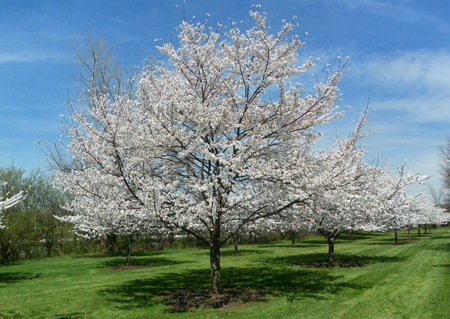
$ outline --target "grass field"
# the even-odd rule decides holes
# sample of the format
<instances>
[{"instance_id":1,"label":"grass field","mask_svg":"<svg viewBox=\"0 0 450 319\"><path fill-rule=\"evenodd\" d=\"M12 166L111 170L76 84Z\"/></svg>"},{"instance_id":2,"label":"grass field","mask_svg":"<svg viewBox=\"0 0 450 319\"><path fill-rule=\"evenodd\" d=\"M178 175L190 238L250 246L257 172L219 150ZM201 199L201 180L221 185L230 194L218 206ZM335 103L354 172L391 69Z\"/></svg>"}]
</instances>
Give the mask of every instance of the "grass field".
<instances>
[{"instance_id":1,"label":"grass field","mask_svg":"<svg viewBox=\"0 0 450 319\"><path fill-rule=\"evenodd\" d=\"M300 263L326 259L327 246L324 238L314 237L297 242L298 247L292 248L288 241L262 245L240 246L241 255L234 257L229 246L222 251L222 286L227 287L245 287L270 292L264 300L220 309L188 310L174 310L164 304L164 294L185 289L209 288L209 251L195 249L158 251L151 253L133 256L133 263L155 266L124 271L115 271L110 268L125 264L125 258L62 258L26 261L0 267L0 318L273 318L450 318L450 228L443 228L407 241L406 233L400 232L400 245L393 245L393 234L357 235L354 241L343 235L336 242L336 260L350 260L366 263L365 267L347 268L312 268L299 265Z\"/></svg>"}]
</instances>

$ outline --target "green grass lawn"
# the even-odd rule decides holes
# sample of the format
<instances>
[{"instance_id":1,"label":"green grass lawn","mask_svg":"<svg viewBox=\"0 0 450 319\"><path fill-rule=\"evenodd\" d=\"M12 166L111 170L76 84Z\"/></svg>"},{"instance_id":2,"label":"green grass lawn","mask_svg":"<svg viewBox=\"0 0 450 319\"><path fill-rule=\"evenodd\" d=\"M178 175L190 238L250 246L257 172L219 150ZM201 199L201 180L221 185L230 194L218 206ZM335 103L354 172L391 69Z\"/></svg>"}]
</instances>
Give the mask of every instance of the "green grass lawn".
<instances>
[{"instance_id":1,"label":"green grass lawn","mask_svg":"<svg viewBox=\"0 0 450 319\"><path fill-rule=\"evenodd\" d=\"M393 245L393 234L357 235L354 241L343 235L336 242L336 260L350 260L366 263L365 267L349 268L307 268L299 263L326 260L327 245L324 238L314 237L297 242L298 247L292 248L288 241L262 245L240 246L241 255L235 257L231 252L232 246L222 250L222 286L227 287L246 287L271 293L262 301L220 309L190 310L185 311L168 308L163 302L163 294L185 289L209 288L209 251L196 249L160 251L133 256L133 263L151 265L155 267L113 272L110 268L125 263L125 258L66 258L26 261L0 267L0 318L273 318L450 318L450 228L443 228L407 241L405 232L400 232L400 245Z\"/></svg>"}]
</instances>

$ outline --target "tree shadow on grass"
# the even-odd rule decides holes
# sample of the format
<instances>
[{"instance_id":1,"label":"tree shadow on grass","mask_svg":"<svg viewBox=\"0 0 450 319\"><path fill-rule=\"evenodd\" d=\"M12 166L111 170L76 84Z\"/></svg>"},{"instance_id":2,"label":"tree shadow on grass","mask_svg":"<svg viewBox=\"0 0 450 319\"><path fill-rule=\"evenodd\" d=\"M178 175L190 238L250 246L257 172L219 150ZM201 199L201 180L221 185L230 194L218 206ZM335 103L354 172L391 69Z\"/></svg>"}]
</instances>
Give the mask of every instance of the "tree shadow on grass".
<instances>
[{"instance_id":1,"label":"tree shadow on grass","mask_svg":"<svg viewBox=\"0 0 450 319\"><path fill-rule=\"evenodd\" d=\"M432 244L428 245L422 249L431 250L437 250L441 251L448 252L450 251L450 243L441 244Z\"/></svg>"},{"instance_id":2,"label":"tree shadow on grass","mask_svg":"<svg viewBox=\"0 0 450 319\"><path fill-rule=\"evenodd\" d=\"M260 250L243 249L239 249L237 254L233 251L235 250L222 250L220 253L221 257L239 256L243 256L255 254L261 254L268 253L268 251ZM207 254L208 254L209 257L209 251Z\"/></svg>"},{"instance_id":3,"label":"tree shadow on grass","mask_svg":"<svg viewBox=\"0 0 450 319\"><path fill-rule=\"evenodd\" d=\"M392 238L381 238L364 244L371 245L399 245L412 244L420 240L420 237L416 237L412 236L410 241L407 236L399 236L398 240L398 244L395 243L395 239L393 235Z\"/></svg>"},{"instance_id":4,"label":"tree shadow on grass","mask_svg":"<svg viewBox=\"0 0 450 319\"><path fill-rule=\"evenodd\" d=\"M42 274L29 273L23 272L8 272L4 273L0 273L0 289L3 285L1 284L11 284L16 283L22 281L35 279L39 278L43 276Z\"/></svg>"},{"instance_id":5,"label":"tree shadow on grass","mask_svg":"<svg viewBox=\"0 0 450 319\"><path fill-rule=\"evenodd\" d=\"M317 263L325 263L328 259L328 254L324 253L315 253L313 254L302 254L291 256L268 258L261 258L259 261L266 264L283 266L294 265L301 265ZM362 255L340 254L335 254L334 262L345 262L349 264L360 265L367 265L385 262L400 262L405 260L405 258L395 256L391 257L385 256L366 256Z\"/></svg>"},{"instance_id":6,"label":"tree shadow on grass","mask_svg":"<svg viewBox=\"0 0 450 319\"><path fill-rule=\"evenodd\" d=\"M450 269L450 264L445 264L447 265L433 265L433 267L447 268Z\"/></svg>"},{"instance_id":7,"label":"tree shadow on grass","mask_svg":"<svg viewBox=\"0 0 450 319\"><path fill-rule=\"evenodd\" d=\"M246 288L264 292L270 295L284 296L290 301L304 298L327 299L327 294L332 294L346 288L356 289L360 290L370 288L370 286L343 282L342 277L333 275L323 270L299 268L295 269L284 267L261 266L249 268L227 267L222 269L222 288ZM121 285L111 287L98 292L109 300L118 303L117 308L122 309L127 309L151 307L165 302L164 297L176 291L209 289L210 281L210 272L207 268L199 270L191 270L181 273L171 273L148 279L133 280ZM173 312L173 309L168 311Z\"/></svg>"},{"instance_id":8,"label":"tree shadow on grass","mask_svg":"<svg viewBox=\"0 0 450 319\"><path fill-rule=\"evenodd\" d=\"M235 253L233 249L221 249L220 254L221 257L235 257L251 255L256 254L270 254L272 250L256 249L239 249L237 254ZM208 251L203 251L199 253L199 255L210 256L210 252ZM278 247L292 247L290 246L275 246ZM265 248L269 247L267 246L261 246L259 247Z\"/></svg>"},{"instance_id":9,"label":"tree shadow on grass","mask_svg":"<svg viewBox=\"0 0 450 319\"><path fill-rule=\"evenodd\" d=\"M72 319L87 318L85 317L89 314L87 313L79 312L76 312L67 314L56 315L53 317L51 318L60 319Z\"/></svg>"},{"instance_id":10,"label":"tree shadow on grass","mask_svg":"<svg viewBox=\"0 0 450 319\"><path fill-rule=\"evenodd\" d=\"M264 250L260 249L256 250L250 249L238 249L238 253L236 254L233 249L221 249L220 254L221 257L234 257L250 255L255 254L263 254L270 253L270 251L268 250ZM208 251L203 251L198 255L210 256L210 252Z\"/></svg>"},{"instance_id":11,"label":"tree shadow on grass","mask_svg":"<svg viewBox=\"0 0 450 319\"><path fill-rule=\"evenodd\" d=\"M177 265L185 263L189 263L189 261L178 261L168 258L159 257L155 258L143 257L132 257L130 262L131 266L136 266L159 267L164 266ZM100 264L100 268L110 268L121 267L126 266L127 262L125 257L116 257L108 260L102 261Z\"/></svg>"},{"instance_id":12,"label":"tree shadow on grass","mask_svg":"<svg viewBox=\"0 0 450 319\"><path fill-rule=\"evenodd\" d=\"M338 241L346 241L346 242L350 241L350 242L354 241L356 242L362 240L364 240L375 239L373 238L378 235L374 234L371 234L371 235L364 233L358 233L352 234L354 235L344 233L339 236Z\"/></svg>"},{"instance_id":13,"label":"tree shadow on grass","mask_svg":"<svg viewBox=\"0 0 450 319\"><path fill-rule=\"evenodd\" d=\"M136 256L143 257L148 256L167 255L171 253L171 251L163 250L154 250L152 251L136 251L132 253L132 257ZM124 254L120 255L126 257L126 255Z\"/></svg>"},{"instance_id":14,"label":"tree shadow on grass","mask_svg":"<svg viewBox=\"0 0 450 319\"><path fill-rule=\"evenodd\" d=\"M440 235L438 236L434 236L432 237L433 241L435 239L450 239L450 236L444 236Z\"/></svg>"},{"instance_id":15,"label":"tree shadow on grass","mask_svg":"<svg viewBox=\"0 0 450 319\"><path fill-rule=\"evenodd\" d=\"M327 243L319 240L317 243L308 243L302 242L298 241L300 242L296 242L295 246L292 246L292 244L278 245L258 245L258 248L263 248L261 249L268 248L304 248L321 247Z\"/></svg>"},{"instance_id":16,"label":"tree shadow on grass","mask_svg":"<svg viewBox=\"0 0 450 319\"><path fill-rule=\"evenodd\" d=\"M294 249L296 247L304 248L315 247L320 247L328 243L327 242L326 240L321 238L319 239L296 240ZM292 247L291 241L286 241L285 240L286 244L282 243L278 244L262 244L256 246L259 248L263 248L261 249L268 248L283 248Z\"/></svg>"},{"instance_id":17,"label":"tree shadow on grass","mask_svg":"<svg viewBox=\"0 0 450 319\"><path fill-rule=\"evenodd\" d=\"M366 289L370 286L361 285L342 281L343 276L335 276L328 272L321 270L300 268L296 269L281 267L265 267L251 268L246 269L238 268L227 268L223 270L224 285L227 284L232 287L244 287L267 292L274 295L286 297L290 301L306 298L312 298L320 300L327 299L327 294L333 294L345 288L360 289Z\"/></svg>"}]
</instances>

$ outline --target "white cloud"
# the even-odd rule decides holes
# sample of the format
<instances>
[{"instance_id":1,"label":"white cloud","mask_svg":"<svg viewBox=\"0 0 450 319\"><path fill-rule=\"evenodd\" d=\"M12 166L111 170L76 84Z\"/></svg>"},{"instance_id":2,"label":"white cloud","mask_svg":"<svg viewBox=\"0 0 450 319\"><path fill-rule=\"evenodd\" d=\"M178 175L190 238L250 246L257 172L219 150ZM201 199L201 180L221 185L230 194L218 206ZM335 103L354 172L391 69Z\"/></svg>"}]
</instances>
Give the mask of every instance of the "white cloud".
<instances>
[{"instance_id":1,"label":"white cloud","mask_svg":"<svg viewBox=\"0 0 450 319\"><path fill-rule=\"evenodd\" d=\"M429 25L444 33L450 33L450 26L446 21L435 16L430 13L415 8L403 1L391 1L369 0L349 0L333 1L325 0L325 2L334 5L338 4L345 5L349 10L363 9L373 14L398 20L403 21L422 24Z\"/></svg>"},{"instance_id":2,"label":"white cloud","mask_svg":"<svg viewBox=\"0 0 450 319\"><path fill-rule=\"evenodd\" d=\"M74 60L69 55L65 54L61 54L50 52L36 52L24 51L22 52L13 52L15 53L7 52L0 52L0 63L15 62L21 63L26 62L31 62L48 61L60 63L71 61Z\"/></svg>"},{"instance_id":3,"label":"white cloud","mask_svg":"<svg viewBox=\"0 0 450 319\"><path fill-rule=\"evenodd\" d=\"M450 52L417 51L397 54L393 56L374 56L363 59L355 64L353 69L349 76L361 86L366 93L370 95L370 107L385 110L397 110L404 113L404 120L409 122L430 123L450 123L450 95L448 75L450 74Z\"/></svg>"},{"instance_id":4,"label":"white cloud","mask_svg":"<svg viewBox=\"0 0 450 319\"><path fill-rule=\"evenodd\" d=\"M368 74L368 80L377 82L388 87L394 86L408 89L412 86L416 88L428 89L436 91L444 89L448 89L449 84L448 77L450 73L450 52L416 51L414 52L405 52L392 56L375 56L369 61L367 61L360 71Z\"/></svg>"},{"instance_id":5,"label":"white cloud","mask_svg":"<svg viewBox=\"0 0 450 319\"><path fill-rule=\"evenodd\" d=\"M430 92L424 92L423 96L410 96L402 98L394 98L376 101L371 103L371 107L380 110L394 110L401 111L405 114L403 120L410 122L425 123L450 123L450 93L443 93L436 96Z\"/></svg>"}]
</instances>

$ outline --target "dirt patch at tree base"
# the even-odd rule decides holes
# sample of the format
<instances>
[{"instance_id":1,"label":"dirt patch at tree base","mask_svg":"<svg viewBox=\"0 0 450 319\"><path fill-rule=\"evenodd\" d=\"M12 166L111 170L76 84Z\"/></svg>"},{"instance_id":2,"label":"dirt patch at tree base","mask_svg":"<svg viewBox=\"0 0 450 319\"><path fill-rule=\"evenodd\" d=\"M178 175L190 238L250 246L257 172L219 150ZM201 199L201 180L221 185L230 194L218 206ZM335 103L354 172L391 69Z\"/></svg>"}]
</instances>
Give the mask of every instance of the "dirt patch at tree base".
<instances>
[{"instance_id":1,"label":"dirt patch at tree base","mask_svg":"<svg viewBox=\"0 0 450 319\"><path fill-rule=\"evenodd\" d=\"M268 294L267 293L251 289L241 288L223 288L221 294L211 294L208 289L200 290L185 290L176 292L165 296L166 305L172 308L177 309L187 310L211 308L217 309L224 308L226 309L235 308L247 303L254 301L265 301L264 297Z\"/></svg>"},{"instance_id":2,"label":"dirt patch at tree base","mask_svg":"<svg viewBox=\"0 0 450 319\"><path fill-rule=\"evenodd\" d=\"M118 272L119 271L124 271L141 269L146 268L151 268L156 266L148 265L132 265L128 266L117 266L105 268L109 270Z\"/></svg>"},{"instance_id":3,"label":"dirt patch at tree base","mask_svg":"<svg viewBox=\"0 0 450 319\"><path fill-rule=\"evenodd\" d=\"M345 261L337 261L329 263L330 262L302 262L297 265L299 265L308 267L321 268L327 268L331 269L338 268L351 268L362 267L368 265L368 263L361 262L355 261L347 261L343 260Z\"/></svg>"}]
</instances>

